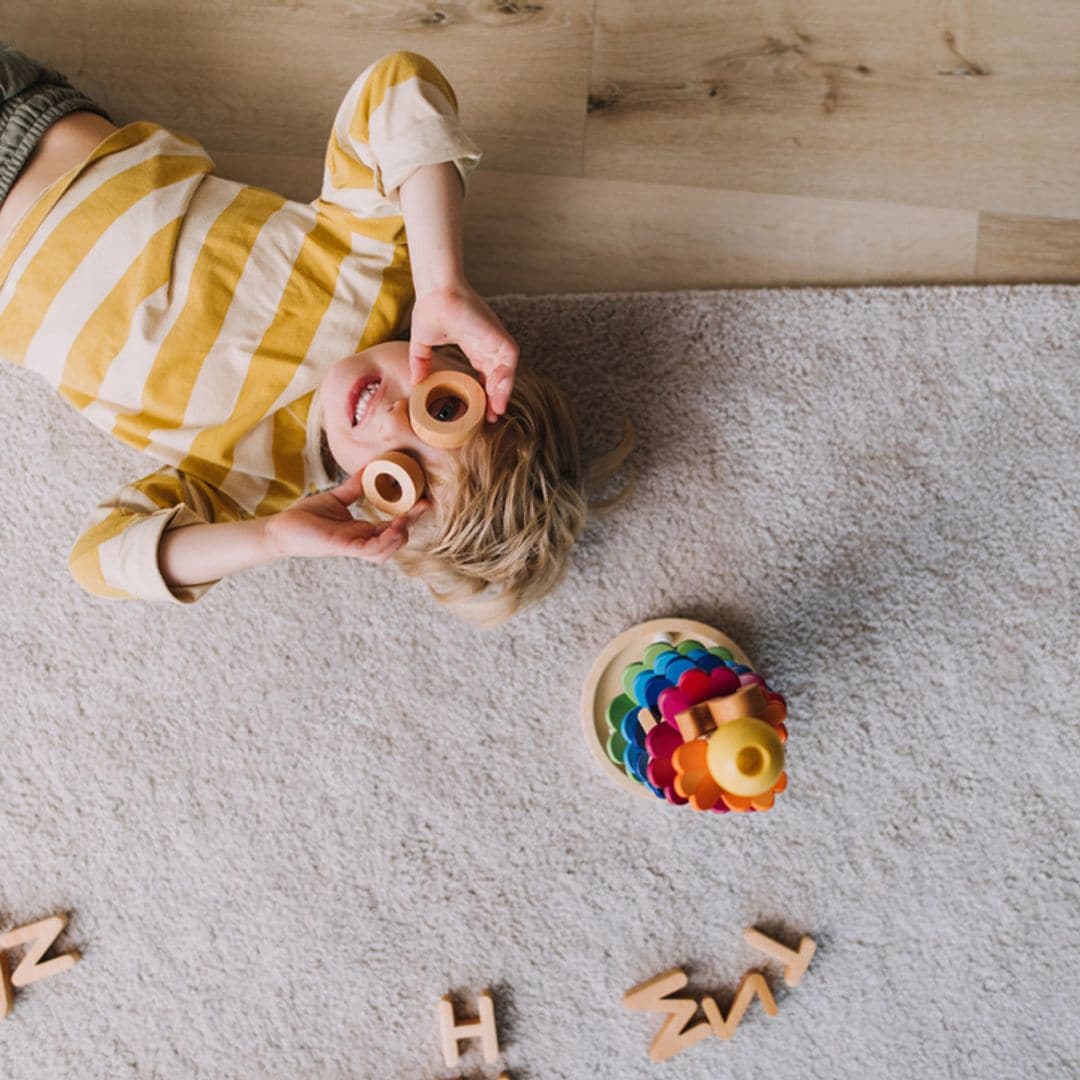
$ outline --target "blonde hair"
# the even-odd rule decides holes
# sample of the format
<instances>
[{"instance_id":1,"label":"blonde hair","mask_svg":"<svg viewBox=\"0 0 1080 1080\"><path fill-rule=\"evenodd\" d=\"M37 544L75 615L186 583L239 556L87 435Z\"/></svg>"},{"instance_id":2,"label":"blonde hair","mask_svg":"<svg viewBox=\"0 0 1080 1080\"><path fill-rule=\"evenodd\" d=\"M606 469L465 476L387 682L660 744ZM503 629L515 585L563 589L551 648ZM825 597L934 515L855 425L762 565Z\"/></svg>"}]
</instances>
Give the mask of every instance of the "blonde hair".
<instances>
[{"instance_id":1,"label":"blonde hair","mask_svg":"<svg viewBox=\"0 0 1080 1080\"><path fill-rule=\"evenodd\" d=\"M513 614L537 602L560 583L568 570L570 550L590 518L606 516L631 497L636 478L634 474L618 494L601 502L594 499L623 463L635 444L636 432L626 418L621 443L583 468L576 415L568 395L549 378L518 363L513 389L504 414L495 423L487 423L454 455L452 465L429 470L427 493L433 507L410 528L409 542L392 559L404 575L423 579L435 601L465 622L488 629L505 623ZM434 349L472 365L457 346L446 345Z\"/></svg>"}]
</instances>

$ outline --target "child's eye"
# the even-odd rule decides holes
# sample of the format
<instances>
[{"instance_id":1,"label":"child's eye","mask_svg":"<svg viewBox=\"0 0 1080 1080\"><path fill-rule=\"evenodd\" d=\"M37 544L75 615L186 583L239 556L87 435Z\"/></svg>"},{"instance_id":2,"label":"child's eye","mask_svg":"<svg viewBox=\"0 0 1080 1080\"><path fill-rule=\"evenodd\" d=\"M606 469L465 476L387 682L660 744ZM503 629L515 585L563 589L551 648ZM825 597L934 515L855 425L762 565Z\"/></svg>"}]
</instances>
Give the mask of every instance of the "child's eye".
<instances>
[{"instance_id":1,"label":"child's eye","mask_svg":"<svg viewBox=\"0 0 1080 1080\"><path fill-rule=\"evenodd\" d=\"M459 407L463 409L466 404L455 396L449 395L433 402L429 409L430 415L441 422L448 422L459 417Z\"/></svg>"}]
</instances>

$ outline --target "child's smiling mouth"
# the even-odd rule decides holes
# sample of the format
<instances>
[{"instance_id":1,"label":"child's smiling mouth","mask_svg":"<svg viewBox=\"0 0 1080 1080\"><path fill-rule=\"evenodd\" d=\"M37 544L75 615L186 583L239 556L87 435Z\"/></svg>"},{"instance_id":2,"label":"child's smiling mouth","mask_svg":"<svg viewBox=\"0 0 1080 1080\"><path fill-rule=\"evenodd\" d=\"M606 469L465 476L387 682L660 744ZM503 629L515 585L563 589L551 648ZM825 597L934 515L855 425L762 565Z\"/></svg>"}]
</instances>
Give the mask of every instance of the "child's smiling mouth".
<instances>
[{"instance_id":1,"label":"child's smiling mouth","mask_svg":"<svg viewBox=\"0 0 1080 1080\"><path fill-rule=\"evenodd\" d=\"M381 378L376 375L365 375L360 378L350 391L347 400L347 411L350 427L354 428L358 426L367 418L371 411L374 403L381 393ZM361 397L369 386L375 386L374 390L361 403ZM360 415L356 416L359 408Z\"/></svg>"}]
</instances>

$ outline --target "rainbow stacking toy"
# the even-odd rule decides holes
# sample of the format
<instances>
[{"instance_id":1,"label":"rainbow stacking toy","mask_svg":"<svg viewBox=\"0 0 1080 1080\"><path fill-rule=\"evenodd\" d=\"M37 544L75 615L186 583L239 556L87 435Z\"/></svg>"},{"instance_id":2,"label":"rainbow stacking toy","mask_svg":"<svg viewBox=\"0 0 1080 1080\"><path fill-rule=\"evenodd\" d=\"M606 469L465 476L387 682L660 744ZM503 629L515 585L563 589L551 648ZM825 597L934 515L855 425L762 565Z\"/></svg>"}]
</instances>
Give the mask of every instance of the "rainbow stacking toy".
<instances>
[{"instance_id":1,"label":"rainbow stacking toy","mask_svg":"<svg viewBox=\"0 0 1080 1080\"><path fill-rule=\"evenodd\" d=\"M783 697L769 688L735 643L705 624L675 618L654 620L629 630L610 643L592 667L581 701L586 737L607 772L623 785L672 803L717 813L766 811L773 806L775 795L785 789L786 704Z\"/></svg>"}]
</instances>

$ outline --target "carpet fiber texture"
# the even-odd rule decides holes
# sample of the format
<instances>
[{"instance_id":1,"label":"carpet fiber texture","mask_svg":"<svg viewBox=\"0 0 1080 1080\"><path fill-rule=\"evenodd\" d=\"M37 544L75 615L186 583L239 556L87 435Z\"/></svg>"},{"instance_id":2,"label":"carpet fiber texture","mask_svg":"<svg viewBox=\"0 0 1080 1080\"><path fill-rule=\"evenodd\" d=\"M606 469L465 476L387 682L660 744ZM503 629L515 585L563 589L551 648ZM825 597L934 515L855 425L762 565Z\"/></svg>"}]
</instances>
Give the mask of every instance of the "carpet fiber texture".
<instances>
[{"instance_id":1,"label":"carpet fiber texture","mask_svg":"<svg viewBox=\"0 0 1080 1080\"><path fill-rule=\"evenodd\" d=\"M0 544L3 739L0 745L0 932L61 910L71 919L57 946L82 950L75 969L15 991L13 1012L0 1022L0 1076L30 1078L480 1078L551 1078L1060 1077L1078 1075L1078 624L1080 289L1068 285L658 292L490 299L531 365L572 388L590 457L613 445L628 414L639 431L637 491L627 505L588 526L563 587L499 631L469 629L436 609L421 584L361 561L285 560L226 579L190 608L94 600L69 579L65 558L95 501L154 464L90 426L33 374L1 365ZM623 629L667 614L701 620L730 635L789 704L788 787L768 814L704 815L622 791L602 775L581 733L578 696L593 658ZM761 966L780 1006L772 1018L755 1002L731 1041L711 1038L658 1065L647 1054L662 1018L623 1008L625 990L675 965L725 1010L744 971ZM453 992L465 1017L486 986L494 997L503 1055L493 1067L467 1042L459 1069L444 1067L437 1038L436 1002ZM809 933L819 950L797 988L740 936L752 924L790 943Z\"/></svg>"}]
</instances>

